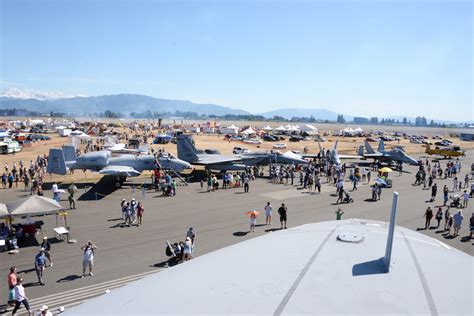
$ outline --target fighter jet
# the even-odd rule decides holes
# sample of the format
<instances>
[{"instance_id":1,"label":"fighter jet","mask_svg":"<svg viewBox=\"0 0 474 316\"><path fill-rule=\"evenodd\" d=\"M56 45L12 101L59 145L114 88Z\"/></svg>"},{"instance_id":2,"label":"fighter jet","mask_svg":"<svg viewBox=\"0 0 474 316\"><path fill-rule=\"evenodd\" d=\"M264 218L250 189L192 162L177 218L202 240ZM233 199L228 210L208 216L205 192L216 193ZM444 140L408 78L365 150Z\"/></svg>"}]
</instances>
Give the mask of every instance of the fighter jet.
<instances>
[{"instance_id":1,"label":"fighter jet","mask_svg":"<svg viewBox=\"0 0 474 316\"><path fill-rule=\"evenodd\" d=\"M363 157L360 155L340 155L337 150L337 146L338 142L337 140L336 142L333 149L330 149L325 152L322 148L319 142L318 144L320 149L320 153L318 154L303 154L302 157L307 158L322 158L326 160L328 162L333 165L341 165L341 159L359 159ZM360 149L359 147L359 151L360 153Z\"/></svg>"},{"instance_id":2,"label":"fighter jet","mask_svg":"<svg viewBox=\"0 0 474 316\"><path fill-rule=\"evenodd\" d=\"M120 187L126 179L126 177L134 177L138 176L145 170L153 170L158 166L166 170L172 170L179 172L191 168L190 164L174 157L170 155L157 158L151 155L124 155L117 157L112 157L111 151L103 151L89 152L76 157L75 146L64 146L60 149L55 148L50 149L47 170L49 173L62 175L66 175L68 170L73 170L78 169L95 171L102 175L117 176L117 181L116 185Z\"/></svg>"},{"instance_id":3,"label":"fighter jet","mask_svg":"<svg viewBox=\"0 0 474 316\"><path fill-rule=\"evenodd\" d=\"M190 164L203 166L209 170L218 170L222 171L233 170L243 170L249 165L244 163L243 159L241 157L234 155L229 155L200 153L195 147L192 140L192 135L185 134L177 135L177 150L178 158ZM248 159L249 161L254 159Z\"/></svg>"},{"instance_id":4,"label":"fighter jet","mask_svg":"<svg viewBox=\"0 0 474 316\"><path fill-rule=\"evenodd\" d=\"M249 166L261 165L268 165L272 163L285 164L305 164L308 162L299 155L289 152L282 153L277 151L265 152L249 152L240 154L230 155L213 154L208 151L208 153L204 153L194 147L191 136L183 134L178 136L177 141L177 145L178 157L183 160L195 165L202 165L209 169L225 171L228 170L242 170Z\"/></svg>"},{"instance_id":5,"label":"fighter jet","mask_svg":"<svg viewBox=\"0 0 474 316\"><path fill-rule=\"evenodd\" d=\"M361 153L364 158L371 158L377 161L390 163L395 162L402 163L406 163L414 165L418 165L418 161L415 159L407 155L404 151L399 148L395 148L391 150L385 150L383 140L381 140L379 144L378 151L375 152L367 140L365 142L365 148L368 153Z\"/></svg>"}]
</instances>

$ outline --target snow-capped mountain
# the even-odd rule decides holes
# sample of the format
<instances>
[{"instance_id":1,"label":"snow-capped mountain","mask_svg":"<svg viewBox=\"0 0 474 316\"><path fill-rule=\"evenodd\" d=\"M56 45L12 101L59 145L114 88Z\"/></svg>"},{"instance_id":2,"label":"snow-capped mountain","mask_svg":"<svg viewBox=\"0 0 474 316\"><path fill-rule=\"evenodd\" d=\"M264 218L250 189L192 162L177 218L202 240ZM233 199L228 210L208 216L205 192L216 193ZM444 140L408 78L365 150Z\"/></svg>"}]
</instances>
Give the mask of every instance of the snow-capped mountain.
<instances>
[{"instance_id":1,"label":"snow-capped mountain","mask_svg":"<svg viewBox=\"0 0 474 316\"><path fill-rule=\"evenodd\" d=\"M44 101L44 100L67 99L78 97L86 97L83 95L71 95L60 92L46 92L38 90L30 89L26 89L10 88L0 95L0 97L4 97L18 99L34 99Z\"/></svg>"}]
</instances>

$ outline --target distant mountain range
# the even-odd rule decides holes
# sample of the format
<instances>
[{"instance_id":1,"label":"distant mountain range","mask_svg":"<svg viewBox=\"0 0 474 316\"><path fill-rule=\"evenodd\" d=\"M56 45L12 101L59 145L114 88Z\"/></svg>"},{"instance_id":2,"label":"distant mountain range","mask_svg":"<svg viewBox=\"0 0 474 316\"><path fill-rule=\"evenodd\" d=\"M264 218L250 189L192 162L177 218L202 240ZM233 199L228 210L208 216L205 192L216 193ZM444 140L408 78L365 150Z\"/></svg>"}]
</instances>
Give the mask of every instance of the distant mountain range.
<instances>
[{"instance_id":1,"label":"distant mountain range","mask_svg":"<svg viewBox=\"0 0 474 316\"><path fill-rule=\"evenodd\" d=\"M25 89L11 88L0 94L0 98L26 99L45 100L66 99L78 97L86 97L83 95L71 95L60 92L46 92L38 90L30 89Z\"/></svg>"},{"instance_id":2,"label":"distant mountain range","mask_svg":"<svg viewBox=\"0 0 474 316\"><path fill-rule=\"evenodd\" d=\"M226 115L224 114L242 115L251 114L245 111L212 104L199 104L184 100L176 100L160 99L138 94L125 94L85 97L53 98L45 98L46 95L52 96L49 94L34 94L17 89L10 91L11 89L0 96L0 108L23 108L31 111L46 112L52 111L65 113L71 115L81 115L100 112L104 112L108 110L117 113L145 112L148 111L161 113L181 111L182 112L194 112L200 114Z\"/></svg>"},{"instance_id":3,"label":"distant mountain range","mask_svg":"<svg viewBox=\"0 0 474 316\"><path fill-rule=\"evenodd\" d=\"M168 112L175 113L176 111L185 112L194 112L200 115L213 115L222 116L227 114L236 115L249 115L254 114L243 110L226 107L221 105L211 104L200 104L185 100L173 100L156 98L144 95L134 94L124 94L97 96L70 95L60 92L45 92L37 90L12 88L0 95L0 109L6 109L17 108L44 113L52 111L65 113L66 115L87 116L93 113L104 112L108 110L116 113L129 114L132 112L144 112L148 111L162 113ZM285 108L258 114L270 119L274 116L280 116L290 120L293 117L303 117L308 118L313 117L317 120L323 120L336 121L338 114L342 114L330 110L322 109L313 109ZM389 117L383 117L402 121L404 116L391 116ZM343 114L346 121L352 121L355 116ZM456 122L435 119L435 122L451 124ZM407 117L407 120L414 122L415 118ZM432 118L427 118L428 123Z\"/></svg>"}]
</instances>

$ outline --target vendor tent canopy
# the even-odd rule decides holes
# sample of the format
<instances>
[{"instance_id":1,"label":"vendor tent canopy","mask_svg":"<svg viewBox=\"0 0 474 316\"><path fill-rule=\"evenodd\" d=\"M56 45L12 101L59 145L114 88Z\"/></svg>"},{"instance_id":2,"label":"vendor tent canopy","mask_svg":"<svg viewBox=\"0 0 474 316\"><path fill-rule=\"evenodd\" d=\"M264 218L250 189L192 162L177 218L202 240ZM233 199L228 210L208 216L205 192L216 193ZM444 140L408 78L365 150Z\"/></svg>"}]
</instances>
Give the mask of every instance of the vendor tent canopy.
<instances>
[{"instance_id":1,"label":"vendor tent canopy","mask_svg":"<svg viewBox=\"0 0 474 316\"><path fill-rule=\"evenodd\" d=\"M266 131L271 131L274 129L272 128L268 125L262 128L262 129Z\"/></svg>"},{"instance_id":2,"label":"vendor tent canopy","mask_svg":"<svg viewBox=\"0 0 474 316\"><path fill-rule=\"evenodd\" d=\"M318 129L314 126L310 124L305 124L301 127L301 131L305 132L309 134L316 134L318 133Z\"/></svg>"},{"instance_id":3,"label":"vendor tent canopy","mask_svg":"<svg viewBox=\"0 0 474 316\"><path fill-rule=\"evenodd\" d=\"M8 214L4 215L2 211L0 205L0 217L11 216L41 215L52 214L64 209L58 202L52 199L41 196L32 195L26 198L20 199L14 202L6 204Z\"/></svg>"},{"instance_id":4,"label":"vendor tent canopy","mask_svg":"<svg viewBox=\"0 0 474 316\"><path fill-rule=\"evenodd\" d=\"M286 131L287 129L282 125L280 126L279 127L274 130L276 131Z\"/></svg>"},{"instance_id":5,"label":"vendor tent canopy","mask_svg":"<svg viewBox=\"0 0 474 316\"><path fill-rule=\"evenodd\" d=\"M240 133L246 134L250 134L248 135L255 134L256 134L256 131L254 130L250 127L245 130Z\"/></svg>"}]
</instances>

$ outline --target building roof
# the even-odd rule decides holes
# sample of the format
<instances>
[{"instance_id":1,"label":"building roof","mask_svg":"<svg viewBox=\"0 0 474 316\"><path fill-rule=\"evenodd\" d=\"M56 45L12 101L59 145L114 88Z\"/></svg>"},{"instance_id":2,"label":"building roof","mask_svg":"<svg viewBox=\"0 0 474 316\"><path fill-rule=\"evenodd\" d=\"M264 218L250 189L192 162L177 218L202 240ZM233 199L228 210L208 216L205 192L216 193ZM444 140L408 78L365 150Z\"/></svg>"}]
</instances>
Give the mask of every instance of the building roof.
<instances>
[{"instance_id":1,"label":"building roof","mask_svg":"<svg viewBox=\"0 0 474 316\"><path fill-rule=\"evenodd\" d=\"M472 257L437 240L405 228L396 226L389 274L385 272L379 259L384 256L388 224L383 222L352 219L309 224L271 233L224 248L168 269L123 287L71 309L66 314L73 315L101 313L126 314L164 313L177 314L327 314L442 314L446 313L472 315L473 280Z\"/></svg>"}]
</instances>

